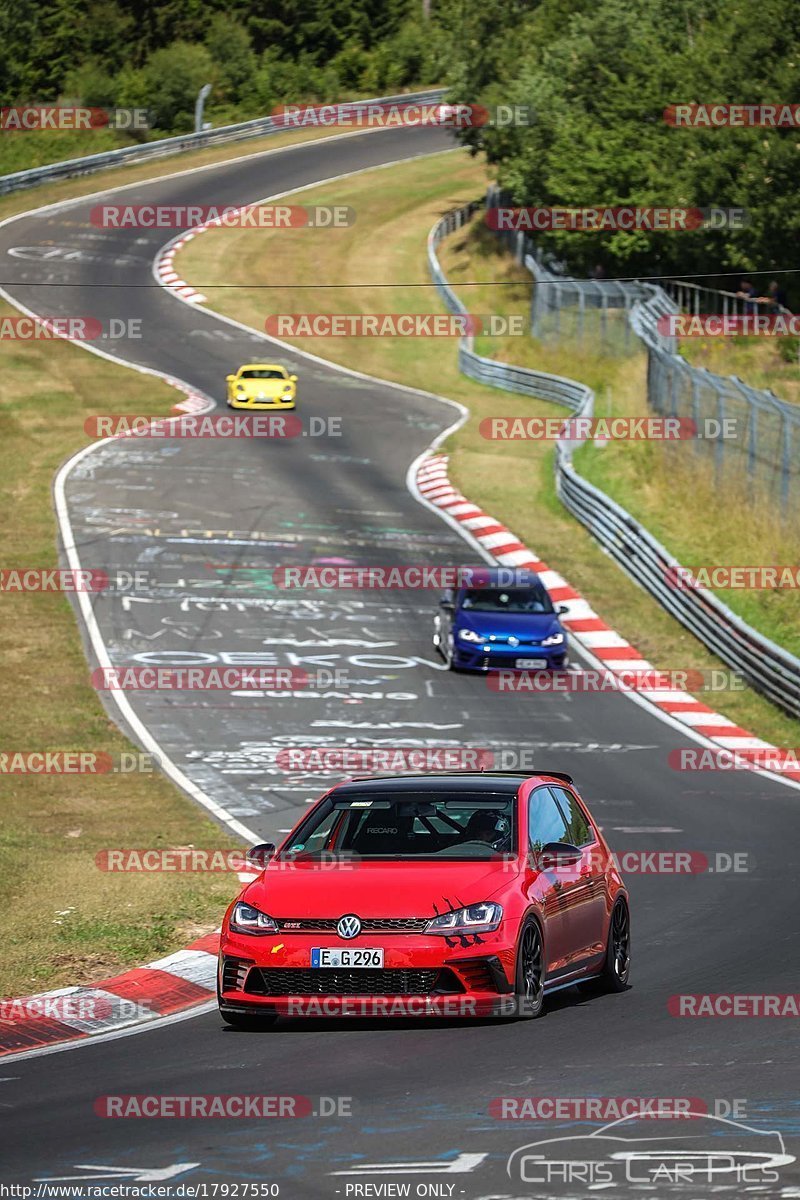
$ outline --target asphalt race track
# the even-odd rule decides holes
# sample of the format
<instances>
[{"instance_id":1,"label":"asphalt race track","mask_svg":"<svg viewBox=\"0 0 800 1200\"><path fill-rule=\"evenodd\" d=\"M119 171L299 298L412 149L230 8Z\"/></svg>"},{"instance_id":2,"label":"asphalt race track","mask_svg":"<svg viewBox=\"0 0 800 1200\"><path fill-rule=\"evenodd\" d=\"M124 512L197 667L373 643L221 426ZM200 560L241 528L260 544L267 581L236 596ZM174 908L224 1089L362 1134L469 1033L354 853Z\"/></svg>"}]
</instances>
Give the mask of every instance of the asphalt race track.
<instances>
[{"instance_id":1,"label":"asphalt race track","mask_svg":"<svg viewBox=\"0 0 800 1200\"><path fill-rule=\"evenodd\" d=\"M324 367L180 302L153 283L152 259L171 231L102 231L88 222L94 197L0 226L3 278L10 297L35 312L141 318L144 339L102 344L122 361L156 368L223 402L225 374L253 356L284 360L299 375L299 417L340 417L342 435L275 440L126 440L93 451L70 472L65 493L82 565L147 571L148 587L135 593L96 596L94 611L114 664L258 663L346 671L346 685L277 696L218 692L129 692L133 708L180 771L255 834L273 839L323 787L327 777L284 773L275 759L282 747L466 745L533 754L536 765L571 771L615 849L747 852L747 871L629 876L634 936L632 986L626 994L585 1000L573 988L551 998L543 1020L518 1024L316 1020L252 1034L226 1029L214 1011L116 1040L6 1063L0 1079L2 1177L6 1183L127 1172L123 1182L184 1163L170 1183L275 1183L282 1198L404 1194L353 1188L407 1182L413 1195L482 1197L555 1194L505 1173L508 1155L526 1142L591 1133L596 1122L497 1120L489 1108L495 1097L686 1097L728 1117L735 1101L743 1123L784 1134L788 1156L800 1147L799 1044L792 1019L679 1019L668 1013L674 993L790 993L797 990L796 912L800 793L751 773L677 773L668 766L668 752L691 741L625 695L496 695L483 679L443 672L429 640L435 596L425 592L292 594L269 585L271 567L327 560L372 564L476 562L477 555L405 486L408 466L455 416L447 405ZM406 128L324 141L145 184L116 195L134 202L244 204L336 175L447 148L443 131ZM93 1108L102 1095L155 1094L309 1095L319 1113L319 1097L350 1097L351 1115L239 1120L108 1119ZM800 1171L794 1161L753 1193L800 1196ZM651 1195L710 1195L711 1186L629 1184L619 1189ZM365 1163L420 1163L414 1173L375 1173ZM717 1147L735 1140L731 1127L712 1121L707 1135ZM722 1194L745 1193L729 1174L712 1185ZM562 1194L588 1195L590 1184L573 1181Z\"/></svg>"}]
</instances>

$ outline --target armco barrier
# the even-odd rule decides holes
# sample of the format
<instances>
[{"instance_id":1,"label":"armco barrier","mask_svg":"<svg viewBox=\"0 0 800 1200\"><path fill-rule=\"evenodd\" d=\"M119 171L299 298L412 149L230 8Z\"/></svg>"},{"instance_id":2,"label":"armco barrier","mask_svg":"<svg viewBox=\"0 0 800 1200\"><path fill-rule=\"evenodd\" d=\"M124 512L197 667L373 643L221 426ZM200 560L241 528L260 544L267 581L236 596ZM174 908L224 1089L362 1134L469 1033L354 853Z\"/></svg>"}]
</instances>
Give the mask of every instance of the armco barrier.
<instances>
[{"instance_id":1,"label":"armco barrier","mask_svg":"<svg viewBox=\"0 0 800 1200\"><path fill-rule=\"evenodd\" d=\"M800 718L800 660L752 628L710 592L694 588L675 588L674 583L678 560L617 503L579 475L574 466L573 452L579 443L561 438L556 444L555 463L556 492L564 505L591 533L627 574L731 668L741 672L750 684L791 715ZM593 415L594 395L591 389L573 380L489 359L475 353L473 335L464 335L459 344L459 366L463 373L481 383L558 403L583 416ZM474 202L443 216L428 236L428 263L437 290L451 313L463 313L467 311L448 284L435 251L445 236L462 227L483 203Z\"/></svg>"},{"instance_id":2,"label":"armco barrier","mask_svg":"<svg viewBox=\"0 0 800 1200\"><path fill-rule=\"evenodd\" d=\"M702 295L706 312L735 315L775 311L755 300L681 281L664 280L659 284L627 280L574 278L566 273L565 266L549 257L523 231L505 231L497 233L535 281L531 305L531 333L544 341L568 338L602 349L605 354L627 353L643 341L648 351L648 402L653 412L665 416L683 416L696 422L732 420L738 432L736 438L707 438L697 443L698 452L709 456L719 477L724 470L738 478L746 477L785 513L795 510L800 500L800 409L765 389L756 389L734 376L722 376L690 363L678 353L678 338L660 333L657 320L663 316L678 314L687 300L697 313ZM513 207L511 199L493 184L487 196L487 208Z\"/></svg>"},{"instance_id":3,"label":"armco barrier","mask_svg":"<svg viewBox=\"0 0 800 1200\"><path fill-rule=\"evenodd\" d=\"M288 126L274 123L272 118L268 116L207 131L171 137L68 160L0 176L0 194L5 194L37 185L41 183L85 175L118 165L129 164L214 145L265 136L285 131ZM426 91L341 103L340 107L354 109L368 104L417 103L433 103L445 95L443 88Z\"/></svg>"}]
</instances>

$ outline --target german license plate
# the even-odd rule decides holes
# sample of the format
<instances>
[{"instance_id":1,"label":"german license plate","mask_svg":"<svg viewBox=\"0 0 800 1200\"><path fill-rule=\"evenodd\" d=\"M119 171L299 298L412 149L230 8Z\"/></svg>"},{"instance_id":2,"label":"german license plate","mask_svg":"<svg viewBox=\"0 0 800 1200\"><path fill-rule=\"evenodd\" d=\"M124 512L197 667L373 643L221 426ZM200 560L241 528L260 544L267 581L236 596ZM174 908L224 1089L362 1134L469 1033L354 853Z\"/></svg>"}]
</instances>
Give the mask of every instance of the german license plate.
<instances>
[{"instance_id":1,"label":"german license plate","mask_svg":"<svg viewBox=\"0 0 800 1200\"><path fill-rule=\"evenodd\" d=\"M365 969L383 968L384 952L383 948L354 947L341 949L335 948L311 948L311 968L332 968Z\"/></svg>"},{"instance_id":2,"label":"german license plate","mask_svg":"<svg viewBox=\"0 0 800 1200\"><path fill-rule=\"evenodd\" d=\"M545 658L520 658L516 660L516 667L520 669L532 668L537 669L546 668L548 665L548 660Z\"/></svg>"}]
</instances>

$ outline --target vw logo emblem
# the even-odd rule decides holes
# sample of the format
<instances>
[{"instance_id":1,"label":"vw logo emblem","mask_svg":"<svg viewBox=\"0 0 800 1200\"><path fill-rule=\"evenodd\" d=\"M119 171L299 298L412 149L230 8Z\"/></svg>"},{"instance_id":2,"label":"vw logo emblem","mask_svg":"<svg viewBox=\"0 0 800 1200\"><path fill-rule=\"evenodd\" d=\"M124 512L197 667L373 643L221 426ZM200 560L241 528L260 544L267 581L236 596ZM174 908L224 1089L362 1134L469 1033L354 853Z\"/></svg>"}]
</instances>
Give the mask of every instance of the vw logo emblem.
<instances>
[{"instance_id":1,"label":"vw logo emblem","mask_svg":"<svg viewBox=\"0 0 800 1200\"><path fill-rule=\"evenodd\" d=\"M351 913L342 917L337 924L337 932L340 937L344 939L351 939L357 936L361 930L361 922L359 918Z\"/></svg>"}]
</instances>

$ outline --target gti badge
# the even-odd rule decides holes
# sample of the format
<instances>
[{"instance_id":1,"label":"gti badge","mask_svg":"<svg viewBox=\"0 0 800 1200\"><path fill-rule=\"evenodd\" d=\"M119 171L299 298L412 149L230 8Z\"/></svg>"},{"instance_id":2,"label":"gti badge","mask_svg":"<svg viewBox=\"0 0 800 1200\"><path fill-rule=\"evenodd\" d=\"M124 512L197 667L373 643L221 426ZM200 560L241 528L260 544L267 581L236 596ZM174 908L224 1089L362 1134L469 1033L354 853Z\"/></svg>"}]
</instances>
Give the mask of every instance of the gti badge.
<instances>
[{"instance_id":1,"label":"gti badge","mask_svg":"<svg viewBox=\"0 0 800 1200\"><path fill-rule=\"evenodd\" d=\"M359 918L351 913L342 917L337 924L337 932L340 937L344 939L351 939L357 936L361 930L361 922Z\"/></svg>"}]
</instances>

